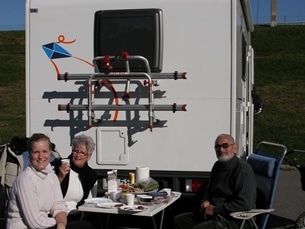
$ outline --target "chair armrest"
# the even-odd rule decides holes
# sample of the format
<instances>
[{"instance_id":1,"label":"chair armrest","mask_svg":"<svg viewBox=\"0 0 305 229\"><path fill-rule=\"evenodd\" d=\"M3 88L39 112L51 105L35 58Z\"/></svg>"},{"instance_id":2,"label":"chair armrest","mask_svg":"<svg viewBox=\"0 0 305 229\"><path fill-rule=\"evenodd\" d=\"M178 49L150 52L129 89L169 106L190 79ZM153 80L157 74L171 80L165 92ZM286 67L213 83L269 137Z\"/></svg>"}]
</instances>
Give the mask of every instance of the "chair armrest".
<instances>
[{"instance_id":1,"label":"chair armrest","mask_svg":"<svg viewBox=\"0 0 305 229\"><path fill-rule=\"evenodd\" d=\"M230 216L234 217L232 218L241 219L246 219L244 220L250 219L257 215L267 213L269 213L275 210L273 209L253 209L249 211L237 212L230 213Z\"/></svg>"}]
</instances>

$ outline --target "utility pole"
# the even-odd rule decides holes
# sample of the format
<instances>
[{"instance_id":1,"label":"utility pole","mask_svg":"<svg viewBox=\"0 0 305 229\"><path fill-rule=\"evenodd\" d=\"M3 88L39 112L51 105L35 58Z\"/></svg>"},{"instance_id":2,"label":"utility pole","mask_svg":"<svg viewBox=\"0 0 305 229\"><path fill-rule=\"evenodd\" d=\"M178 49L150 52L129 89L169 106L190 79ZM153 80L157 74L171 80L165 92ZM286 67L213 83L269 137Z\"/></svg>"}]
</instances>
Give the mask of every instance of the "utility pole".
<instances>
[{"instance_id":1,"label":"utility pole","mask_svg":"<svg viewBox=\"0 0 305 229\"><path fill-rule=\"evenodd\" d=\"M259 9L259 0L257 2L257 9L256 22L258 25L258 21Z\"/></svg>"},{"instance_id":2,"label":"utility pole","mask_svg":"<svg viewBox=\"0 0 305 229\"><path fill-rule=\"evenodd\" d=\"M270 26L273 27L277 26L277 0L271 0L271 11Z\"/></svg>"}]
</instances>

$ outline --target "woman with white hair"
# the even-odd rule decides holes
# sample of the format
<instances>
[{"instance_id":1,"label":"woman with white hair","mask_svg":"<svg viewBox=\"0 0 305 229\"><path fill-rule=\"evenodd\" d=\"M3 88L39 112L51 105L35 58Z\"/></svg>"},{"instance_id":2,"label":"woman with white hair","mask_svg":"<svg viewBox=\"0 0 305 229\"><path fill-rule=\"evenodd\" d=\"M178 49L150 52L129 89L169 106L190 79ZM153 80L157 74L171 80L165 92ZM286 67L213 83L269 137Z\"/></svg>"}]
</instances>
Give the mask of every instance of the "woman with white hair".
<instances>
[{"instance_id":1,"label":"woman with white hair","mask_svg":"<svg viewBox=\"0 0 305 229\"><path fill-rule=\"evenodd\" d=\"M68 159L70 159L70 163L59 163L58 167L55 164L55 170L59 180L63 196L68 208L69 213L68 218L70 220L77 220L82 218L81 213L77 211L77 207L84 203L84 199L91 197L91 191L97 181L97 176L94 170L88 165L88 161L90 160L95 149L95 144L92 138L89 136L83 134L75 137L72 142L72 151Z\"/></svg>"}]
</instances>

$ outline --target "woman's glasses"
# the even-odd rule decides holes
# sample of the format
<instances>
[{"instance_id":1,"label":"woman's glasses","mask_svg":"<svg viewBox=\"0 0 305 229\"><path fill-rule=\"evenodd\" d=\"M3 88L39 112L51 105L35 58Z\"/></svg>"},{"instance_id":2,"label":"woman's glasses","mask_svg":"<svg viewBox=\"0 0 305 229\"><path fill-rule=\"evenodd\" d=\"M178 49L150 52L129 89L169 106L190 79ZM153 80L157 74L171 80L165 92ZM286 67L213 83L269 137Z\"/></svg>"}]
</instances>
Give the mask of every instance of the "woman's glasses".
<instances>
[{"instance_id":1,"label":"woman's glasses","mask_svg":"<svg viewBox=\"0 0 305 229\"><path fill-rule=\"evenodd\" d=\"M222 143L224 144L217 144L213 147L217 150L221 150L219 149L222 148L226 149L230 146L235 144L226 143Z\"/></svg>"},{"instance_id":2,"label":"woman's glasses","mask_svg":"<svg viewBox=\"0 0 305 229\"><path fill-rule=\"evenodd\" d=\"M73 154L77 156L78 155L80 155L82 157L86 156L89 154L81 151L75 150L73 150L72 153Z\"/></svg>"}]
</instances>

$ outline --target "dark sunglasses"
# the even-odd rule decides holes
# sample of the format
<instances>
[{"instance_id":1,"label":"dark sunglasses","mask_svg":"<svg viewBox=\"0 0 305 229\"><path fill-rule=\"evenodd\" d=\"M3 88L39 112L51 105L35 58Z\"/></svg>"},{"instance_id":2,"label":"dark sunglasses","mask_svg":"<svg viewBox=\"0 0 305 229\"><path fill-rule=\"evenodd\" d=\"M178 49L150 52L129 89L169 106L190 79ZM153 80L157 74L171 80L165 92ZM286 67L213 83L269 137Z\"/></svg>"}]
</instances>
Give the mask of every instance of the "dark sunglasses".
<instances>
[{"instance_id":1,"label":"dark sunglasses","mask_svg":"<svg viewBox=\"0 0 305 229\"><path fill-rule=\"evenodd\" d=\"M222 144L218 145L220 144L218 144L213 147L217 150L219 150L221 148L227 149L230 145L234 145L235 144L224 143Z\"/></svg>"}]
</instances>

